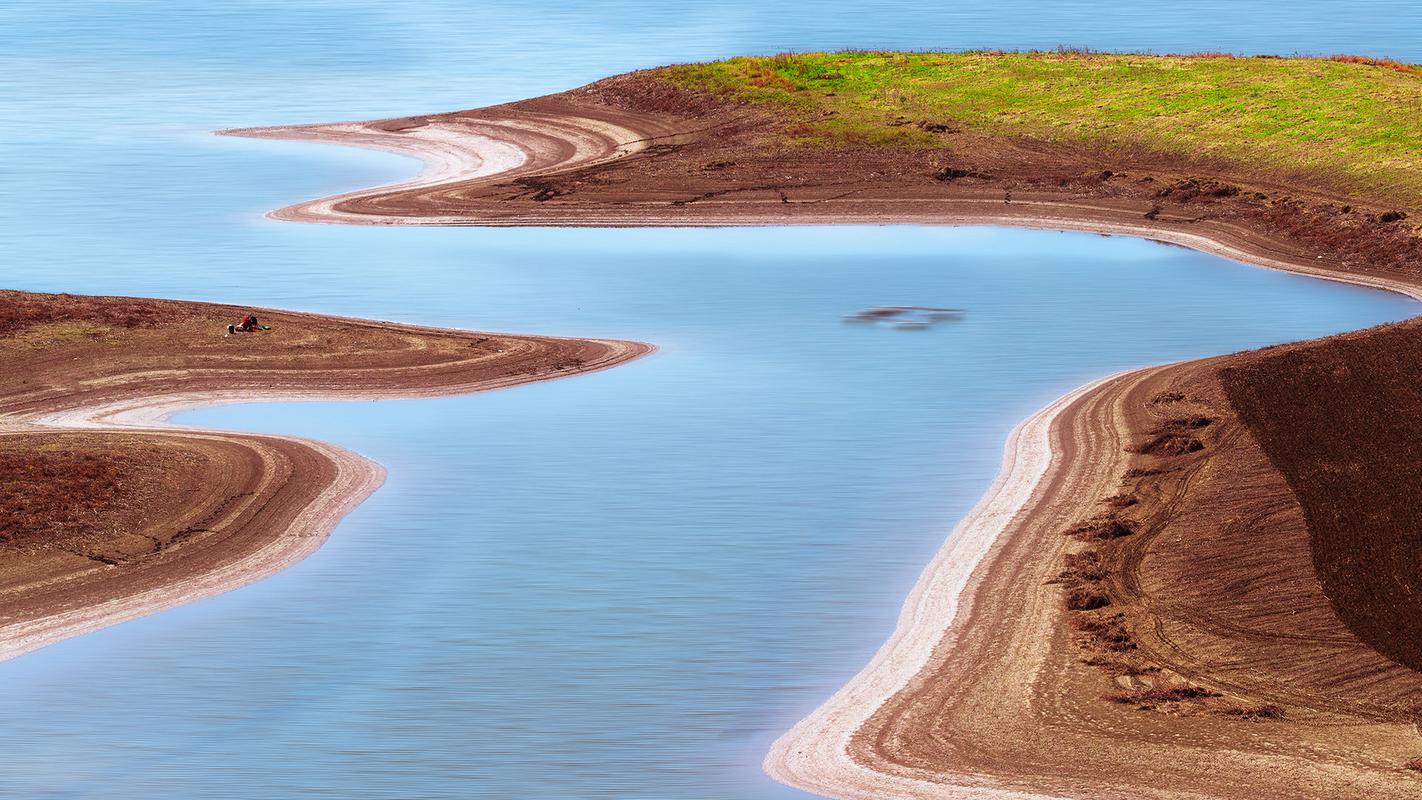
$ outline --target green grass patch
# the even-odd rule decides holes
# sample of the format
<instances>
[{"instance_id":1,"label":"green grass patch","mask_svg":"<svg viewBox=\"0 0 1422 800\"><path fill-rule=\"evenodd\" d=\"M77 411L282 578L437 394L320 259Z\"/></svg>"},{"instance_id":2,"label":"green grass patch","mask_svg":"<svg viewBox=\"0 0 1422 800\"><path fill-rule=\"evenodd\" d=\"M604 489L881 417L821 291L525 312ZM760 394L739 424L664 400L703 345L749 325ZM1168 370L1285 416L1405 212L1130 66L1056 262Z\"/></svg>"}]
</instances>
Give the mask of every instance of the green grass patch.
<instances>
[{"instance_id":1,"label":"green grass patch","mask_svg":"<svg viewBox=\"0 0 1422 800\"><path fill-rule=\"evenodd\" d=\"M1149 150L1287 171L1306 171L1349 189L1418 207L1422 202L1422 67L1350 56L1331 59L1210 56L1163 56L1061 53L934 53L844 52L732 58L724 61L663 68L656 73L662 80L750 103L776 105L790 122L786 136L800 145L874 144L907 147L939 147L942 138L912 123L942 124L976 133Z\"/></svg>"}]
</instances>

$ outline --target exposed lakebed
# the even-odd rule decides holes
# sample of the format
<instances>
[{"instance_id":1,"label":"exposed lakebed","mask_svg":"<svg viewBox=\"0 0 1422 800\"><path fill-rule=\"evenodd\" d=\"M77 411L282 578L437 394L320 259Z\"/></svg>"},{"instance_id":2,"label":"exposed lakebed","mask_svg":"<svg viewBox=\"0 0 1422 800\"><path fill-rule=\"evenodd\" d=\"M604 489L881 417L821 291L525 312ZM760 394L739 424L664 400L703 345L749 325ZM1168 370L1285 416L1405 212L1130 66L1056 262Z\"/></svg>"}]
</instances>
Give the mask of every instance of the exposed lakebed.
<instances>
[{"instance_id":1,"label":"exposed lakebed","mask_svg":"<svg viewBox=\"0 0 1422 800\"><path fill-rule=\"evenodd\" d=\"M512 85L494 87L487 77L508 52L478 55L485 83L420 88L431 67L408 62L389 84L348 88L360 68L324 57L270 68L305 77L280 108L266 109L264 50L156 54L140 40L118 44L127 73L80 65L64 79L27 71L23 108L32 118L81 113L66 131L7 133L30 189L20 221L5 223L13 288L212 299L471 328L643 339L659 345L657 355L608 372L484 395L423 401L230 407L186 414L179 421L304 435L347 445L387 465L390 480L312 559L268 581L203 603L75 640L1 665L0 794L22 797L454 797L761 798L799 796L759 774L768 742L842 684L886 637L913 578L993 478L1008 429L1060 393L1110 371L1352 329L1412 315L1416 305L1396 296L1265 271L1139 240L980 228L589 230L363 229L272 224L259 212L296 200L408 175L408 160L317 146L211 139L203 131L223 126L413 112L549 91L642 63L604 63L589 49L563 75L535 61L520 62ZM892 305L964 308L962 318L916 331L841 322L846 312ZM737 41L706 53L643 29L646 64L750 48Z\"/></svg>"}]
</instances>

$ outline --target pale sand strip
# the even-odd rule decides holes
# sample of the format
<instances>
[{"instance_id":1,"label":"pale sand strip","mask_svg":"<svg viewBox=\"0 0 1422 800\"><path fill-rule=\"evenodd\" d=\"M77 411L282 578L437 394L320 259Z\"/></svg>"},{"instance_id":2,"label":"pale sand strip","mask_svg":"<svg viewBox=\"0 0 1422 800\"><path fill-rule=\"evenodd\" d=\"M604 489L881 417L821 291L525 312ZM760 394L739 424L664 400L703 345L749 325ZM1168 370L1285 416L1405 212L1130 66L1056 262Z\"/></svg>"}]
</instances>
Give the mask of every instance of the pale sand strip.
<instances>
[{"instance_id":1,"label":"pale sand strip","mask_svg":"<svg viewBox=\"0 0 1422 800\"><path fill-rule=\"evenodd\" d=\"M997 540L1032 505L1051 466L1062 457L1051 448L1051 431L1056 418L1071 404L1118 376L1113 374L1072 391L1025 420L1008 436L1002 468L988 492L952 532L905 600L895 631L866 667L818 709L777 740L764 760L765 771L778 781L811 792L846 799L901 797L968 798L1036 798L1047 797L992 788L989 779L960 776L960 784L934 783L880 772L855 762L848 754L849 740L886 700L901 691L927 663L935 648L950 635L962 595L973 573Z\"/></svg>"},{"instance_id":2,"label":"pale sand strip","mask_svg":"<svg viewBox=\"0 0 1422 800\"><path fill-rule=\"evenodd\" d=\"M505 181L526 174L538 174L597 165L645 150L655 134L597 119L526 112L501 115L490 109L480 118L433 121L393 133L369 123L340 123L223 130L219 135L290 140L307 140L386 151L419 159L424 167L412 179L385 186L367 188L296 204L269 212L268 217L288 221L355 224L457 225L470 223L465 217L447 215L398 216L348 213L336 207L345 201L406 190L492 180Z\"/></svg>"},{"instance_id":3,"label":"pale sand strip","mask_svg":"<svg viewBox=\"0 0 1422 800\"><path fill-rule=\"evenodd\" d=\"M301 141L306 140L384 151L417 159L422 165L419 173L410 179L382 186L363 189L300 203L270 212L268 217L293 221L369 224L386 220L340 211L336 206L346 200L369 195L448 184L511 171L527 163L530 153L508 138L489 138L467 127L450 123L430 124L406 133L396 134L369 129L361 123L335 123L275 129L283 133L274 137L268 128L218 132L222 134L254 138L277 138ZM439 220L432 219L425 224L440 224Z\"/></svg>"},{"instance_id":4,"label":"pale sand strip","mask_svg":"<svg viewBox=\"0 0 1422 800\"><path fill-rule=\"evenodd\" d=\"M1249 266L1299 274L1318 279L1387 291L1422 301L1422 286L1405 282L1333 269L1322 263L1316 264L1277 258L1213 238L1207 234L1152 227L1148 225L1073 218L1070 204L1027 201L1023 204L1037 205L1058 213L1032 217L964 216L942 222L949 225L977 224L1070 232L1081 232L1142 238L1177 245Z\"/></svg>"}]
</instances>

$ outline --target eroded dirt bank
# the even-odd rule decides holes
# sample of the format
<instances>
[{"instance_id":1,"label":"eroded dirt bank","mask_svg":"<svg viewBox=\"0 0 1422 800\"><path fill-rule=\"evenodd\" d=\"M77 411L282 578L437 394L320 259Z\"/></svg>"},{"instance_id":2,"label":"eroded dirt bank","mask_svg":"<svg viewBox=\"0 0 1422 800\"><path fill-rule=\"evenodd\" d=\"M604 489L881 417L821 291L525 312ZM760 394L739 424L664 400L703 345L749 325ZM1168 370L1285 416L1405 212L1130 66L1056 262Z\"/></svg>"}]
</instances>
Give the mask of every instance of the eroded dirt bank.
<instances>
[{"instance_id":1,"label":"eroded dirt bank","mask_svg":"<svg viewBox=\"0 0 1422 800\"><path fill-rule=\"evenodd\" d=\"M817 793L844 798L1014 796L1328 798L1342 796L1417 797L1422 783L1407 763L1422 754L1417 727L1413 623L1420 615L1407 536L1419 510L1408 476L1421 394L1412 346L1422 331L1407 324L1304 345L1146 370L1088 387L1033 417L1013 437L1000 481L925 572L888 644L855 680L778 742L765 763L774 777ZM324 140L425 155L431 168L412 182L291 206L275 216L313 222L503 225L667 225L829 223L989 223L1135 235L1170 241L1255 264L1418 294L1422 264L1415 209L1399 209L1389 198L1346 195L1319 181L1155 155L977 136L943 126L940 149L806 148L788 145L781 125L763 111L676 89L635 73L560 95L487 109L368 123L246 130L241 135Z\"/></svg>"},{"instance_id":2,"label":"eroded dirt bank","mask_svg":"<svg viewBox=\"0 0 1422 800\"><path fill-rule=\"evenodd\" d=\"M5 478L0 490L0 658L13 657L54 641L242 585L285 567L316 549L341 517L378 487L383 477L379 466L340 448L304 439L166 427L161 422L171 411L195 405L269 399L418 397L479 391L606 368L650 352L650 346L633 342L476 333L267 310L255 311L270 331L228 335L225 326L249 312L241 307L141 299L47 295L0 291L0 424Z\"/></svg>"}]
</instances>

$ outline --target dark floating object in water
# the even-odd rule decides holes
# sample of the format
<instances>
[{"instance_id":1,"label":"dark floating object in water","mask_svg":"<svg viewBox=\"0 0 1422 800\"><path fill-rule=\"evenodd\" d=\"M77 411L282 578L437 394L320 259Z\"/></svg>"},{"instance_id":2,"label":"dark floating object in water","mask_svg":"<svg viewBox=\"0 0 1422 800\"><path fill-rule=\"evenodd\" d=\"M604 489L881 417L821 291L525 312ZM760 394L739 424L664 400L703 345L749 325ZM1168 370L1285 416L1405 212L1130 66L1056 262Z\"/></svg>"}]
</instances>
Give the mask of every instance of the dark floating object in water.
<instances>
[{"instance_id":1,"label":"dark floating object in water","mask_svg":"<svg viewBox=\"0 0 1422 800\"><path fill-rule=\"evenodd\" d=\"M885 323L897 328L908 329L923 329L928 328L941 321L959 319L964 313L962 309L918 306L881 306L867 309L844 316L844 322L863 323Z\"/></svg>"}]
</instances>

